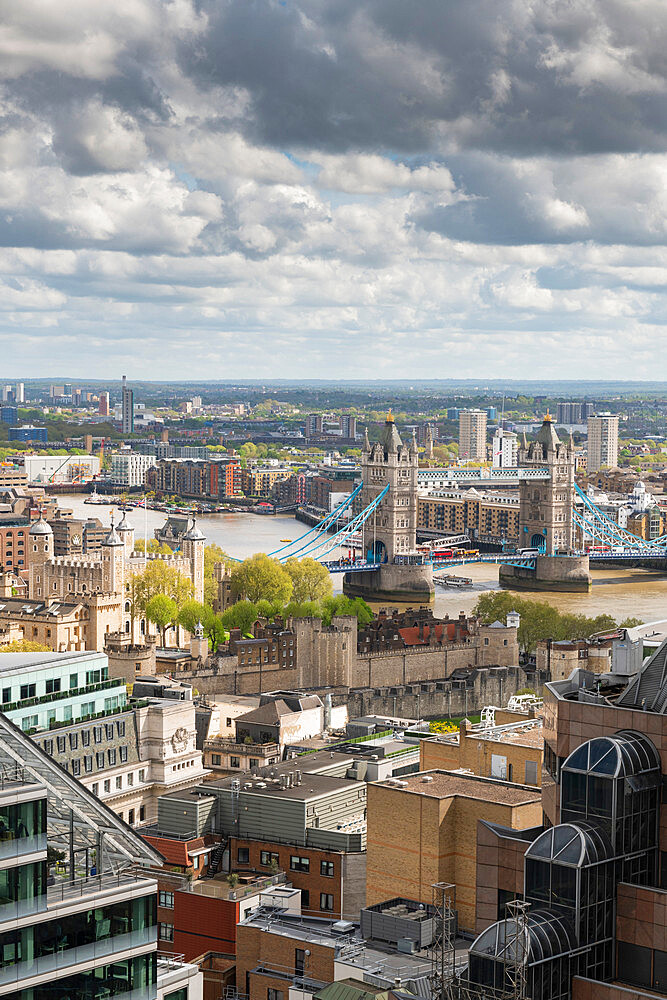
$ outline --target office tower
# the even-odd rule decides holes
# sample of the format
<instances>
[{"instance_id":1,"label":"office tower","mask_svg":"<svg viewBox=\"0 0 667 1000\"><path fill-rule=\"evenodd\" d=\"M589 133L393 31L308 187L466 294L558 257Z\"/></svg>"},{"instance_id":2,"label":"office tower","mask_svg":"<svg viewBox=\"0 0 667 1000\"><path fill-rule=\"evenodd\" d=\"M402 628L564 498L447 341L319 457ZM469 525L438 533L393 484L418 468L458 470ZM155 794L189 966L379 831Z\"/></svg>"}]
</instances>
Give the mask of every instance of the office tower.
<instances>
[{"instance_id":1,"label":"office tower","mask_svg":"<svg viewBox=\"0 0 667 1000\"><path fill-rule=\"evenodd\" d=\"M447 420L459 420L460 411L457 407L447 408Z\"/></svg>"},{"instance_id":2,"label":"office tower","mask_svg":"<svg viewBox=\"0 0 667 1000\"><path fill-rule=\"evenodd\" d=\"M67 396L71 396L72 394L72 384L70 383L65 383L63 387L63 395Z\"/></svg>"},{"instance_id":3,"label":"office tower","mask_svg":"<svg viewBox=\"0 0 667 1000\"><path fill-rule=\"evenodd\" d=\"M121 416L121 429L123 433L134 433L134 409L133 392L127 385L126 376L122 375L122 393Z\"/></svg>"},{"instance_id":4,"label":"office tower","mask_svg":"<svg viewBox=\"0 0 667 1000\"><path fill-rule=\"evenodd\" d=\"M105 391L99 393L98 414L102 416L109 416L110 406L110 402L109 393Z\"/></svg>"},{"instance_id":5,"label":"office tower","mask_svg":"<svg viewBox=\"0 0 667 1000\"><path fill-rule=\"evenodd\" d=\"M481 410L461 410L459 416L459 458L465 460L486 461L486 455L487 413Z\"/></svg>"},{"instance_id":6,"label":"office tower","mask_svg":"<svg viewBox=\"0 0 667 1000\"><path fill-rule=\"evenodd\" d=\"M13 391L11 385L6 385L2 387L2 402L13 402Z\"/></svg>"},{"instance_id":7,"label":"office tower","mask_svg":"<svg viewBox=\"0 0 667 1000\"><path fill-rule=\"evenodd\" d=\"M492 406L491 406L486 409L487 419L490 421L495 422L498 417L497 408Z\"/></svg>"},{"instance_id":8,"label":"office tower","mask_svg":"<svg viewBox=\"0 0 667 1000\"><path fill-rule=\"evenodd\" d=\"M518 443L516 434L499 427L492 438L492 464L493 468L517 468L517 459Z\"/></svg>"},{"instance_id":9,"label":"office tower","mask_svg":"<svg viewBox=\"0 0 667 1000\"><path fill-rule=\"evenodd\" d=\"M12 425L18 424L18 410L16 406L6 405L2 405L0 408L0 422Z\"/></svg>"},{"instance_id":10,"label":"office tower","mask_svg":"<svg viewBox=\"0 0 667 1000\"><path fill-rule=\"evenodd\" d=\"M618 426L619 420L618 416L606 413L588 417L588 438L587 469L590 474L596 472L603 467L616 467L618 462Z\"/></svg>"},{"instance_id":11,"label":"office tower","mask_svg":"<svg viewBox=\"0 0 667 1000\"><path fill-rule=\"evenodd\" d=\"M23 382L19 382L15 384L14 393L14 401L17 403L25 403L25 390Z\"/></svg>"}]
</instances>

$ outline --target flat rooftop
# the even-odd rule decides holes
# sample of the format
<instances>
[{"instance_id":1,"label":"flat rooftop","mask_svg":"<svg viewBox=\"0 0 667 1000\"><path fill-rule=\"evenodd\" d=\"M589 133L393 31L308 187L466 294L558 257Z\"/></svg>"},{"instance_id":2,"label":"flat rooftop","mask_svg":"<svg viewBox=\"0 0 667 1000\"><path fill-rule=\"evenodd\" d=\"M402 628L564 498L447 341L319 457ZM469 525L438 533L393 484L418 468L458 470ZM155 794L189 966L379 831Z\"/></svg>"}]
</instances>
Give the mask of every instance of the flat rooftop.
<instances>
[{"instance_id":1,"label":"flat rooftop","mask_svg":"<svg viewBox=\"0 0 667 1000\"><path fill-rule=\"evenodd\" d=\"M510 782L464 774L458 772L439 770L432 770L404 776L400 779L390 779L376 783L403 792L417 794L440 799L456 797L464 797L486 802L510 805L520 805L541 799L541 789L518 785ZM401 780L401 785L396 785L397 780Z\"/></svg>"},{"instance_id":2,"label":"flat rooftop","mask_svg":"<svg viewBox=\"0 0 667 1000\"><path fill-rule=\"evenodd\" d=\"M106 654L95 651L80 651L78 652L48 652L4 653L0 657L0 672L5 672L29 670L41 667L51 667L102 659L107 660ZM119 679L119 685L125 682Z\"/></svg>"},{"instance_id":3,"label":"flat rooftop","mask_svg":"<svg viewBox=\"0 0 667 1000\"><path fill-rule=\"evenodd\" d=\"M207 782L205 786L197 786L208 796L216 789L231 791L232 782L240 780L240 794L253 794L285 799L307 800L354 787L365 789L365 782L316 773L312 774L304 773L300 784L285 788L265 777L251 778L248 772L242 777L230 776ZM245 788L246 784L252 784L251 788Z\"/></svg>"}]
</instances>

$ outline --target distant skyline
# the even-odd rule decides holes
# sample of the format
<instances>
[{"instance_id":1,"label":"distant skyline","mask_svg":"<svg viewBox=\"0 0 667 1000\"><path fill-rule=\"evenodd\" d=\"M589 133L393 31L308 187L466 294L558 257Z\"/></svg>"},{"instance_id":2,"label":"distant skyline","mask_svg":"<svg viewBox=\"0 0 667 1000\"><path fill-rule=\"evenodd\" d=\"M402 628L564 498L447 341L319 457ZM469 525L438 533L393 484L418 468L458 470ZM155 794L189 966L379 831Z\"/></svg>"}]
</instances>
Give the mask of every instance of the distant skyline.
<instances>
[{"instance_id":1,"label":"distant skyline","mask_svg":"<svg viewBox=\"0 0 667 1000\"><path fill-rule=\"evenodd\" d=\"M619 379L653 380L659 372L667 310L667 198L665 17L656 0L577 0L565 5L543 0L119 0L110 5L84 0L24 0L4 5L0 49L3 127L0 137L0 350L3 377L131 379L420 378Z\"/></svg>"}]
</instances>

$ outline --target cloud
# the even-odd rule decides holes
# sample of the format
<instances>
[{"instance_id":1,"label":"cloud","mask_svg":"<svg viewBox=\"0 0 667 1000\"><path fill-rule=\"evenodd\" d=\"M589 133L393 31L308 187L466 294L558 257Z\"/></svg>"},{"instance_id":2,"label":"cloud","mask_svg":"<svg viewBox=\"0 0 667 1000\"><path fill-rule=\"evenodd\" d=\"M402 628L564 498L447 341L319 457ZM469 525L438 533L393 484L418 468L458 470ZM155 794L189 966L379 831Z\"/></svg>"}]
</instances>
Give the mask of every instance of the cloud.
<instances>
[{"instance_id":1,"label":"cloud","mask_svg":"<svg viewBox=\"0 0 667 1000\"><path fill-rule=\"evenodd\" d=\"M664 328L667 261L667 51L662 0L574 0L563 6L547 0L281 0L118 0L113 4L0 0L0 344L20 375L70 359L85 374L106 374L115 355L154 375L343 375L536 374L536 338L565 375L617 374L653 375L655 336Z\"/></svg>"}]
</instances>

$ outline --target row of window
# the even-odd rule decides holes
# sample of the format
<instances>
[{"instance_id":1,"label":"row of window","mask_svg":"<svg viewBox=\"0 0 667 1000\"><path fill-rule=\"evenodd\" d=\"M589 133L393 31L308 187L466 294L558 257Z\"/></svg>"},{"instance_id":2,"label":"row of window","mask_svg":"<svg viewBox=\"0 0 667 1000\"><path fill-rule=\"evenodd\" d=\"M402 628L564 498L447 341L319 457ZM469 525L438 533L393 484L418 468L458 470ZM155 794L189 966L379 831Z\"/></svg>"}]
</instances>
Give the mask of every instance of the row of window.
<instances>
[{"instance_id":1,"label":"row of window","mask_svg":"<svg viewBox=\"0 0 667 1000\"><path fill-rule=\"evenodd\" d=\"M108 667L86 671L86 686L108 680ZM18 701L36 697L36 683L31 682L20 685ZM62 678L51 678L45 680L45 694L53 694L60 693L62 689ZM12 701L12 687L2 687L2 703L6 704ZM69 681L70 690L78 688L78 673L71 673ZM51 629L46 630L47 638L51 633Z\"/></svg>"},{"instance_id":2,"label":"row of window","mask_svg":"<svg viewBox=\"0 0 667 1000\"><path fill-rule=\"evenodd\" d=\"M297 855L290 855L290 870L307 873L310 872L310 858ZM279 864L279 856L277 853L264 850L260 852L260 865L263 867L271 867ZM334 861L320 860L320 875L327 877L334 877L335 871ZM238 847L237 852L237 861L242 864L248 864L250 860L248 847Z\"/></svg>"},{"instance_id":3,"label":"row of window","mask_svg":"<svg viewBox=\"0 0 667 1000\"><path fill-rule=\"evenodd\" d=\"M115 777L115 791L123 790L123 778L125 778L126 787L133 787L135 776L133 772L130 772L125 775L119 775ZM146 782L145 769L143 768L137 772L137 783L140 784ZM105 779L103 783L103 794L111 794L111 779ZM92 786L93 795L99 796L99 783L95 782Z\"/></svg>"},{"instance_id":4,"label":"row of window","mask_svg":"<svg viewBox=\"0 0 667 1000\"><path fill-rule=\"evenodd\" d=\"M84 755L83 759L84 773L91 773L93 770L93 761L95 758L95 763L98 770L102 770L107 766L111 767L116 766L119 757L119 763L126 763L128 759L128 750L127 746L121 746L117 754L117 749L109 749L106 753L106 762L104 752L98 752L94 755ZM71 760L71 768L73 776L79 776L81 773L81 765L82 761L78 759ZM128 783L133 785L133 780ZM127 776L133 779L132 775Z\"/></svg>"},{"instance_id":5,"label":"row of window","mask_svg":"<svg viewBox=\"0 0 667 1000\"><path fill-rule=\"evenodd\" d=\"M126 720L116 720L115 727L113 722L93 727L92 730L73 731L66 735L58 735L55 739L55 743L58 753L65 752L68 746L70 750L78 749L80 736L82 747L88 747L91 743L91 731L94 744L100 744L106 735L106 741L110 741L117 737L124 737L126 732ZM44 740L43 747L46 752L52 755L54 751L54 738ZM120 747L122 761L127 759L127 747ZM123 750L126 755L123 757Z\"/></svg>"}]
</instances>

